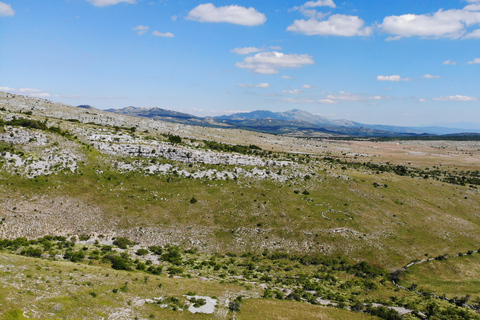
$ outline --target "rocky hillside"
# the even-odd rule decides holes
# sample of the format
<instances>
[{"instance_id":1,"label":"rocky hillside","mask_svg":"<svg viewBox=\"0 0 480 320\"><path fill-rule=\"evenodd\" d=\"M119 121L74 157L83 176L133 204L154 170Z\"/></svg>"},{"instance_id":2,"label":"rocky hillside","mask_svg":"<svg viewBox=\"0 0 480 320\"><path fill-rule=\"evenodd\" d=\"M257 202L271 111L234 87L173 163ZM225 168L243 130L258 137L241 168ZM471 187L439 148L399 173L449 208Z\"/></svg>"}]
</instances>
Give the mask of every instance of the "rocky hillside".
<instances>
[{"instance_id":1,"label":"rocky hillside","mask_svg":"<svg viewBox=\"0 0 480 320\"><path fill-rule=\"evenodd\" d=\"M397 155L389 161L400 161L400 166L378 162L375 148L355 152L345 143L291 138L237 130L183 125L58 104L45 100L2 93L0 101L2 128L0 135L3 191L1 215L8 221L0 227L0 234L6 237L28 236L38 237L54 229L56 236L82 232L125 235L147 244L168 243L195 245L208 251L284 250L296 252L344 253L355 259L378 261L387 266L397 266L416 258L421 251L431 251L439 254L460 244L466 250L478 245L476 206L479 200L476 189L467 187L476 183L475 170L468 173L446 170L426 171L426 151L410 151L408 163L419 163L411 167ZM469 157L457 145L445 149L444 164L451 158L449 151L464 156L466 169L477 156ZM425 149L420 143L413 141L411 146L398 150ZM423 232L425 219L434 219L427 232ZM463 160L457 157L451 159L457 168ZM445 242L445 247L437 247L434 240ZM441 181L468 185L454 187ZM385 144L386 150L396 144Z\"/></svg>"},{"instance_id":2,"label":"rocky hillside","mask_svg":"<svg viewBox=\"0 0 480 320\"><path fill-rule=\"evenodd\" d=\"M102 318L102 303L114 306L107 312L110 319L129 319L133 317L190 318L190 314L176 312L199 304L198 299L217 303L216 316L223 319L233 316L248 319L263 314L266 319L276 319L286 312L264 313L266 304L284 309L283 299L306 303L309 307L289 304L290 313L313 319L321 314L332 319L369 319L376 316L386 319L419 319L434 311L439 320L442 313L476 319L473 310L477 303L466 305L465 299L455 298L431 304L431 297L391 282L401 280L403 267L415 261L432 261L433 257L458 256L458 252L474 253L480 246L480 171L480 143L476 141L335 141L320 139L306 139L234 129L193 126L111 113L91 108L81 108L0 92L0 286L0 305L15 306L0 315L13 320L25 316L43 318L73 316L68 310L79 310L84 318ZM142 281L150 276L169 287L154 291ZM46 262L34 270L26 265L38 258L60 260ZM23 308L29 293L39 301L33 308ZM237 313L238 295L248 298L242 313ZM356 311L321 309L318 305L331 305ZM116 281L104 281L114 268ZM73 262L86 264L79 273ZM16 304L8 303L8 296L15 296ZM86 272L90 280L80 281ZM36 282L23 281L35 277ZM49 295L41 295L49 287Z\"/></svg>"}]
</instances>

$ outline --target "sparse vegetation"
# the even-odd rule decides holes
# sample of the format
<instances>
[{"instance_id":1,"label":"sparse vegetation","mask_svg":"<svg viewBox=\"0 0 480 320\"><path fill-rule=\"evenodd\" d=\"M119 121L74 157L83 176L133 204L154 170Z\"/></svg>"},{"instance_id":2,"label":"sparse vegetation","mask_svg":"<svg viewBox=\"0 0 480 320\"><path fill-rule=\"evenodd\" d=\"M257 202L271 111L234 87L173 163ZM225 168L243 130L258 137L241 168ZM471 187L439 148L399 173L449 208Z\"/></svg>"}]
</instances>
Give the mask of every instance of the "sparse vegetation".
<instances>
[{"instance_id":1,"label":"sparse vegetation","mask_svg":"<svg viewBox=\"0 0 480 320\"><path fill-rule=\"evenodd\" d=\"M480 220L474 212L480 204L478 189L480 174L473 160L480 149L477 143L444 149L441 143L420 145L417 140L408 145L386 145L398 153L381 154L381 142L371 148L365 141L351 141L352 145L310 140L268 136L246 132L242 139L226 130L183 128L177 132L160 124L118 123L103 125L84 123L74 112L61 119L26 110L14 113L5 109L2 114L0 138L0 230L5 236L0 242L0 306L0 318L51 317L52 311L57 318L79 317L88 318L120 312L127 318L191 318L187 308L207 306L209 299L185 297L218 297L216 309L239 319L288 317L309 318L306 310L343 319L419 319L425 317L432 319L478 319L480 300L475 276L480 228ZM75 156L75 171L63 164L54 164L49 172L33 174L28 169L58 158L60 152ZM442 154L442 164L437 157L417 156L412 152L428 154L430 149ZM406 308L409 314L401 316L391 307ZM420 262L427 259L432 260L401 269L412 261ZM35 309L24 307L35 297ZM212 160L202 158L205 154L214 155ZM116 146L123 152L109 153Z\"/></svg>"}]
</instances>

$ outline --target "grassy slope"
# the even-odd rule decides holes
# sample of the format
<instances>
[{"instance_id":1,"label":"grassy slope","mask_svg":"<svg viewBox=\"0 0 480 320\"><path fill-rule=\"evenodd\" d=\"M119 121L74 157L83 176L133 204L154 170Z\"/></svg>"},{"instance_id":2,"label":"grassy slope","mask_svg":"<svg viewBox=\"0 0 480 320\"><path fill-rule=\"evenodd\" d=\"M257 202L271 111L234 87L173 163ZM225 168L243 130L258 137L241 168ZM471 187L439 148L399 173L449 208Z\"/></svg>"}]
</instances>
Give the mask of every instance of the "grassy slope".
<instances>
[{"instance_id":1,"label":"grassy slope","mask_svg":"<svg viewBox=\"0 0 480 320\"><path fill-rule=\"evenodd\" d=\"M231 300L242 293L246 296L255 294L255 290L247 290L243 287L236 285L196 279L168 278L164 276L155 276L137 272L117 271L107 267L85 265L61 261L53 261L30 258L2 253L0 257L0 319L23 319L21 314L37 319L99 319L113 313L132 319L136 316L140 318L171 319L211 319L214 315L195 314L185 311L174 311L161 308L155 305L141 303L144 299L172 296L180 298L189 291L208 296L217 296L223 304L220 304L221 318L227 318L228 313L224 304L225 298ZM377 318L347 311L287 301L255 299L244 299L241 310L236 316L240 319L251 319L255 314L264 319L345 319L360 320ZM121 288L127 283L127 292L112 293L112 290ZM97 295L92 297L92 292Z\"/></svg>"},{"instance_id":2,"label":"grassy slope","mask_svg":"<svg viewBox=\"0 0 480 320\"><path fill-rule=\"evenodd\" d=\"M379 318L363 314L353 314L347 311L333 308L327 308L291 301L263 300L253 299L245 302L242 307L242 311L237 315L237 319L241 320L246 319L270 319L285 320L289 319L320 320L329 320L334 319L338 320L357 319L362 320L373 319L377 319Z\"/></svg>"},{"instance_id":3,"label":"grassy slope","mask_svg":"<svg viewBox=\"0 0 480 320\"><path fill-rule=\"evenodd\" d=\"M479 194L464 187L451 185L431 180L397 176L388 173L376 175L363 169L346 169L314 159L305 170L316 172L311 180L294 179L286 183L243 178L236 181L212 181L175 178L168 182L166 176L149 176L111 171L111 163L117 159L80 146L74 142L75 149L84 155L85 162L80 168L81 174L61 174L27 180L14 174L0 173L0 218L7 218L0 231L7 230L10 225L24 225L27 236L36 237L46 233L35 228L43 223L35 223L37 215L52 216L51 221L43 225L51 233L79 234L92 232L122 234L146 244L178 243L188 247L193 246L209 252L229 252L262 251L266 248L300 252L320 253L333 256L342 255L392 268L397 268L427 253L431 256L475 249L480 246L480 219L476 209L480 204ZM36 314L29 301L52 290L69 289L52 298L39 299L39 308L51 312L53 317L64 317L63 313L79 307L79 314L90 318L101 315L106 305L118 306L119 310L133 308L129 303L143 294L184 294L189 290L208 295L219 295L244 289L215 283L207 283L194 280L161 278L150 276L150 283L158 280L165 285L160 289L151 285L147 291L140 283L145 275L128 274L98 267L80 265L75 272L71 264L34 260L6 255L17 269L24 268L22 272L4 271L1 284L3 288L0 303L12 309L27 307L29 317ZM283 315L300 314L305 318L320 314L326 319L354 319L363 315L291 302L248 299L240 316L263 313L264 317L278 318ZM425 276L429 272L421 272L421 276L433 283L448 294L474 294L476 282L464 273L457 281L465 283L457 290L447 289L455 280L448 279L436 282ZM178 319L178 313L147 305L141 316L158 315L163 319ZM127 280L131 289L127 294L112 294L111 290L122 286ZM68 273L68 277L50 275L50 270ZM372 294L389 299L391 292L376 292ZM56 316L52 308L59 303L63 306ZM374 183L388 184L388 188L374 188ZM193 205L189 201L193 195L200 201ZM274 311L264 308L265 303L274 305ZM16 275L16 281L8 284L10 275ZM91 295L93 288L87 282L93 283L97 297ZM306 196L295 192L308 190L310 194ZM185 317L205 318L184 313ZM38 264L36 270L26 266ZM210 166L195 165L196 169ZM101 169L105 174L96 174Z\"/></svg>"},{"instance_id":4,"label":"grassy slope","mask_svg":"<svg viewBox=\"0 0 480 320\"><path fill-rule=\"evenodd\" d=\"M103 157L84 150L89 160L79 169L82 173L25 179L3 173L0 187L5 195L1 200L4 207L12 213L12 207L26 215L34 215L38 212L61 207L62 199L72 199L97 209L96 219L104 222L105 230L97 230L86 225L80 226L88 232L106 233L109 229L124 230L138 228L154 231L161 230L168 239L188 245L191 237L201 242L196 246L212 251L243 251L270 249L285 249L289 251L316 252L333 255L345 254L353 258L376 262L388 267L399 267L425 254L436 255L474 249L480 245L480 218L474 209L480 205L479 194L470 194L467 187L454 186L432 180L414 179L386 173L377 175L352 169L344 170L320 162L311 162L309 169L317 174L309 180L300 179L285 183L244 178L234 181L212 181L175 178L168 183L166 176L148 176L130 173L121 174L109 170ZM39 194L51 200L47 207L35 202ZM152 243L156 240L147 233L138 240ZM387 184L388 188L374 188L373 182ZM294 190L308 190L310 195L295 194ZM193 205L189 201L193 195L200 201ZM341 211L349 214L353 219L343 219ZM105 173L101 175L94 173L101 168ZM348 182L337 176L349 176ZM333 209L341 212L325 212ZM325 219L325 215L336 220Z\"/></svg>"},{"instance_id":5,"label":"grassy slope","mask_svg":"<svg viewBox=\"0 0 480 320\"><path fill-rule=\"evenodd\" d=\"M417 284L418 288L441 295L445 294L449 298L453 298L457 296L462 296L469 295L473 298L480 297L480 254L474 253L475 254L449 258L449 259L442 261L435 260L419 265L412 266L405 275L401 284L409 286L413 283Z\"/></svg>"}]
</instances>

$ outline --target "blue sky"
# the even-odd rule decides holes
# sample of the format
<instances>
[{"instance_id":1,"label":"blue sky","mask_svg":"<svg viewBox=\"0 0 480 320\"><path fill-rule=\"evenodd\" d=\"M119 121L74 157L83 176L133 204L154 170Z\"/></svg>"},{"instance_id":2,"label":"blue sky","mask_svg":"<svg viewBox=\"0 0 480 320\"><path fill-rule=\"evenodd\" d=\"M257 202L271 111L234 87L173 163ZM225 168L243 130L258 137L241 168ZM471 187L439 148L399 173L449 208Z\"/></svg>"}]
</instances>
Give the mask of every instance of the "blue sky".
<instances>
[{"instance_id":1,"label":"blue sky","mask_svg":"<svg viewBox=\"0 0 480 320\"><path fill-rule=\"evenodd\" d=\"M355 0L344 2L333 0L305 1L239 1L101 0L0 0L0 90L40 97L73 105L89 104L98 108L158 107L201 115L216 115L257 110L285 111L295 108L336 119L342 118L361 122L409 126L449 122L480 122L480 0L456 1L451 0L421 1L406 0L378 1Z\"/></svg>"}]
</instances>

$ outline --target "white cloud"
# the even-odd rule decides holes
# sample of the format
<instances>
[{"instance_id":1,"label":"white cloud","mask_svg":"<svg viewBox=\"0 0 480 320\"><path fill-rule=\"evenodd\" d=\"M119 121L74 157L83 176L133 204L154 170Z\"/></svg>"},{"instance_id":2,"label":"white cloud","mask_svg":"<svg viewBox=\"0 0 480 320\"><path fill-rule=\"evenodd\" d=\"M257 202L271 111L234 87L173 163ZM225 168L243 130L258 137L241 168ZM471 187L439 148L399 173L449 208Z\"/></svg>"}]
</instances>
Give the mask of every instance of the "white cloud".
<instances>
[{"instance_id":1,"label":"white cloud","mask_svg":"<svg viewBox=\"0 0 480 320\"><path fill-rule=\"evenodd\" d=\"M86 0L91 3L95 6L102 7L114 5L118 4L123 2L132 4L136 4L136 1L134 0Z\"/></svg>"},{"instance_id":2,"label":"white cloud","mask_svg":"<svg viewBox=\"0 0 480 320\"><path fill-rule=\"evenodd\" d=\"M426 102L427 102L427 100L423 98L419 98L421 99L418 99L418 101L423 103Z\"/></svg>"},{"instance_id":3,"label":"white cloud","mask_svg":"<svg viewBox=\"0 0 480 320\"><path fill-rule=\"evenodd\" d=\"M480 58L476 58L472 61L467 62L467 64L480 64Z\"/></svg>"},{"instance_id":4,"label":"white cloud","mask_svg":"<svg viewBox=\"0 0 480 320\"><path fill-rule=\"evenodd\" d=\"M320 102L318 103L325 104L338 104L338 102L330 99L322 99L318 101Z\"/></svg>"},{"instance_id":5,"label":"white cloud","mask_svg":"<svg viewBox=\"0 0 480 320\"><path fill-rule=\"evenodd\" d=\"M315 9L311 9L313 8L320 7L326 7L335 8L337 7L333 1L331 0L320 0L318 1L310 1L298 7L295 7L291 10L295 10L299 11L305 16L311 19L316 19L320 20L324 18L330 14L331 13L327 13L319 12Z\"/></svg>"},{"instance_id":6,"label":"white cloud","mask_svg":"<svg viewBox=\"0 0 480 320\"><path fill-rule=\"evenodd\" d=\"M270 46L269 49L276 51L277 51L284 49L280 46Z\"/></svg>"},{"instance_id":7,"label":"white cloud","mask_svg":"<svg viewBox=\"0 0 480 320\"><path fill-rule=\"evenodd\" d=\"M445 65L457 65L457 62L455 61L449 60L447 60L442 63Z\"/></svg>"},{"instance_id":8,"label":"white cloud","mask_svg":"<svg viewBox=\"0 0 480 320\"><path fill-rule=\"evenodd\" d=\"M256 73L263 74L275 74L279 73L278 69L291 68L299 68L303 66L303 65L314 64L313 57L307 54L284 54L280 52L262 52L255 55L251 57L246 57L243 62L238 62L235 67L248 69Z\"/></svg>"},{"instance_id":9,"label":"white cloud","mask_svg":"<svg viewBox=\"0 0 480 320\"><path fill-rule=\"evenodd\" d=\"M426 74L421 78L428 79L437 79L442 77L438 75L437 75Z\"/></svg>"},{"instance_id":10,"label":"white cloud","mask_svg":"<svg viewBox=\"0 0 480 320\"><path fill-rule=\"evenodd\" d=\"M176 21L178 18L178 16L176 15L172 16L171 19L172 21Z\"/></svg>"},{"instance_id":11,"label":"white cloud","mask_svg":"<svg viewBox=\"0 0 480 320\"><path fill-rule=\"evenodd\" d=\"M368 96L362 96L354 94L353 94L349 92L340 91L339 94L333 95L335 94L331 94L326 97L327 100L340 101L359 101L378 100L382 100L386 98L378 95Z\"/></svg>"},{"instance_id":12,"label":"white cloud","mask_svg":"<svg viewBox=\"0 0 480 320\"><path fill-rule=\"evenodd\" d=\"M401 76L400 75L396 75L384 76L381 75L377 76L377 81L390 81L394 82L403 81L410 81L413 79L407 78L401 78Z\"/></svg>"},{"instance_id":13,"label":"white cloud","mask_svg":"<svg viewBox=\"0 0 480 320\"><path fill-rule=\"evenodd\" d=\"M38 89L30 88L18 88L4 87L0 87L0 91L3 91L16 94L40 98L49 98L51 95Z\"/></svg>"},{"instance_id":14,"label":"white cloud","mask_svg":"<svg viewBox=\"0 0 480 320\"><path fill-rule=\"evenodd\" d=\"M288 27L287 31L297 32L308 35L321 35L328 36L328 35L349 37L356 36L367 36L371 35L373 31L372 27L364 27L364 22L360 17L337 14L336 15L332 15L326 20L320 21L316 19L303 20L295 20L293 24Z\"/></svg>"},{"instance_id":15,"label":"white cloud","mask_svg":"<svg viewBox=\"0 0 480 320\"><path fill-rule=\"evenodd\" d=\"M317 12L319 11L312 9L306 9L302 7L299 10L302 14L310 19L322 20L323 19L329 15L331 14L329 13Z\"/></svg>"},{"instance_id":16,"label":"white cloud","mask_svg":"<svg viewBox=\"0 0 480 320\"><path fill-rule=\"evenodd\" d=\"M268 83L261 83L257 84L238 84L237 86L241 87L250 88L270 88L270 84Z\"/></svg>"},{"instance_id":17,"label":"white cloud","mask_svg":"<svg viewBox=\"0 0 480 320\"><path fill-rule=\"evenodd\" d=\"M174 34L170 32L164 33L162 33L158 31L153 31L153 36L163 37L174 38Z\"/></svg>"},{"instance_id":18,"label":"white cloud","mask_svg":"<svg viewBox=\"0 0 480 320\"><path fill-rule=\"evenodd\" d=\"M306 104L310 104L315 102L315 100L307 99L298 99L290 98L286 98L282 100L284 101L283 102L293 103Z\"/></svg>"},{"instance_id":19,"label":"white cloud","mask_svg":"<svg viewBox=\"0 0 480 320\"><path fill-rule=\"evenodd\" d=\"M137 35L142 35L146 33L147 31L148 33L149 27L147 26L140 25L132 29L133 31L137 31Z\"/></svg>"},{"instance_id":20,"label":"white cloud","mask_svg":"<svg viewBox=\"0 0 480 320\"><path fill-rule=\"evenodd\" d=\"M242 48L236 48L231 50L231 52L236 53L240 55L247 55L253 53L265 51L265 49L253 47L244 47Z\"/></svg>"},{"instance_id":21,"label":"white cloud","mask_svg":"<svg viewBox=\"0 0 480 320\"><path fill-rule=\"evenodd\" d=\"M291 79L295 79L293 77L285 75L282 75L282 79L289 79L290 80Z\"/></svg>"},{"instance_id":22,"label":"white cloud","mask_svg":"<svg viewBox=\"0 0 480 320\"><path fill-rule=\"evenodd\" d=\"M333 0L319 0L317 1L310 1L304 4L303 7L308 8L316 7L325 6L333 8L336 8L336 6Z\"/></svg>"},{"instance_id":23,"label":"white cloud","mask_svg":"<svg viewBox=\"0 0 480 320\"><path fill-rule=\"evenodd\" d=\"M310 1L301 6L294 7L292 10L296 10L299 11L305 16L311 19L322 19L329 15L329 13L318 12L317 10L311 8L322 7L327 7L336 8L336 7L335 3L331 0L320 0L318 1Z\"/></svg>"},{"instance_id":24,"label":"white cloud","mask_svg":"<svg viewBox=\"0 0 480 320\"><path fill-rule=\"evenodd\" d=\"M464 39L476 39L480 38L480 29L477 29L471 32L472 33L467 34L462 38Z\"/></svg>"},{"instance_id":25,"label":"white cloud","mask_svg":"<svg viewBox=\"0 0 480 320\"><path fill-rule=\"evenodd\" d=\"M11 5L1 2L0 3L0 16L4 17L9 16L13 16L15 15L15 11L12 9Z\"/></svg>"},{"instance_id":26,"label":"white cloud","mask_svg":"<svg viewBox=\"0 0 480 320\"><path fill-rule=\"evenodd\" d=\"M293 90L283 90L283 93L286 94L299 94L303 92L302 90L295 89Z\"/></svg>"},{"instance_id":27,"label":"white cloud","mask_svg":"<svg viewBox=\"0 0 480 320\"><path fill-rule=\"evenodd\" d=\"M307 89L309 89L313 87L313 86L306 84L307 85L303 85L302 88Z\"/></svg>"},{"instance_id":28,"label":"white cloud","mask_svg":"<svg viewBox=\"0 0 480 320\"><path fill-rule=\"evenodd\" d=\"M314 99L300 99L290 98L286 98L281 101L289 103L306 104L318 103L323 104L338 104L338 102L330 99L312 100Z\"/></svg>"},{"instance_id":29,"label":"white cloud","mask_svg":"<svg viewBox=\"0 0 480 320\"><path fill-rule=\"evenodd\" d=\"M472 34L465 36L466 28L473 25L480 24L480 4L476 3L477 4L469 5L462 9L445 10L441 9L433 14L406 14L398 16L389 16L384 18L383 23L378 26L381 30L391 35L387 40L397 40L406 37L412 37L416 36L426 38L446 38L457 39L462 37L469 38L475 37L478 33L476 31Z\"/></svg>"},{"instance_id":30,"label":"white cloud","mask_svg":"<svg viewBox=\"0 0 480 320\"><path fill-rule=\"evenodd\" d=\"M438 101L452 101L465 102L478 101L480 100L476 97L474 97L459 95L454 95L452 96L442 96L437 98L433 98L433 100Z\"/></svg>"},{"instance_id":31,"label":"white cloud","mask_svg":"<svg viewBox=\"0 0 480 320\"><path fill-rule=\"evenodd\" d=\"M247 8L235 5L220 7L215 7L211 2L206 4L201 4L190 11L186 19L202 22L212 22L219 23L223 22L247 26L254 26L263 24L267 20L266 16L255 9L253 7Z\"/></svg>"}]
</instances>

